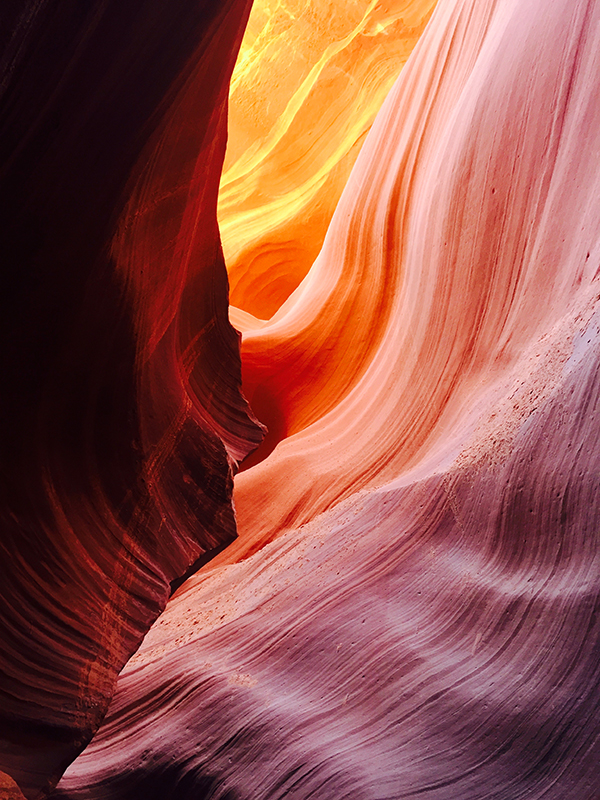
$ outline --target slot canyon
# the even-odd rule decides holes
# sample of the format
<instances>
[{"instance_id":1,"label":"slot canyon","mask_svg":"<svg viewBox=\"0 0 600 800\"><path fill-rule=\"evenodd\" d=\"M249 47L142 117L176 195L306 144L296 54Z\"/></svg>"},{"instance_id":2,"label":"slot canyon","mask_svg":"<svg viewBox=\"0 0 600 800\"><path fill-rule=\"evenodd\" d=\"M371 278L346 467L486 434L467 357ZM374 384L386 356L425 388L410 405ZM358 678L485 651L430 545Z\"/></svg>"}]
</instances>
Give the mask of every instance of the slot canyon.
<instances>
[{"instance_id":1,"label":"slot canyon","mask_svg":"<svg viewBox=\"0 0 600 800\"><path fill-rule=\"evenodd\" d=\"M0 342L0 800L600 800L600 0L5 0L0 11L0 227L2 235Z\"/></svg>"}]
</instances>

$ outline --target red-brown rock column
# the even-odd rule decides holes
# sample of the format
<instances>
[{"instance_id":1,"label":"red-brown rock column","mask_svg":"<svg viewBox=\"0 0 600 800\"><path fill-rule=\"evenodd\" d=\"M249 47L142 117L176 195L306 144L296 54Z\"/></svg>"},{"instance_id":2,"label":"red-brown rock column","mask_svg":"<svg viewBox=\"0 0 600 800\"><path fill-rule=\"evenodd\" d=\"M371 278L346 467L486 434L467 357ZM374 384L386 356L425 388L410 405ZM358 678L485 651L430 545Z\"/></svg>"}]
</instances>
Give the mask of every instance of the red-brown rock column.
<instances>
[{"instance_id":1,"label":"red-brown rock column","mask_svg":"<svg viewBox=\"0 0 600 800\"><path fill-rule=\"evenodd\" d=\"M231 541L236 531L231 505L232 471L260 436L241 398L238 337L227 321L228 292L216 221L216 196L225 145L228 82L250 5L246 0L184 0L137 3L44 1L6 4L2 20L0 139L0 220L2 251L0 346L1 372L0 460L2 471L0 554L0 673L0 770L13 777L29 799L44 791L85 745L103 717L117 674L167 600L170 585L196 560Z\"/></svg>"}]
</instances>

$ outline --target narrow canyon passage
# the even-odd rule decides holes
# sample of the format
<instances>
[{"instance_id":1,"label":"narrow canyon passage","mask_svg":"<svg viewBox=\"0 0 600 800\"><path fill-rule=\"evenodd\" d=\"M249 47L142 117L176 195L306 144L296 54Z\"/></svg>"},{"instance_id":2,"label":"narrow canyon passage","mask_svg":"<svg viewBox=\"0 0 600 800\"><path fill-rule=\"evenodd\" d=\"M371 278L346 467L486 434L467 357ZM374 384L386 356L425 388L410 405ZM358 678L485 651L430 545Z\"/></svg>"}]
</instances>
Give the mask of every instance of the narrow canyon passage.
<instances>
[{"instance_id":1,"label":"narrow canyon passage","mask_svg":"<svg viewBox=\"0 0 600 800\"><path fill-rule=\"evenodd\" d=\"M0 665L12 681L0 686L0 771L15 779L25 797L75 800L597 800L600 796L600 159L600 2L596 0L323 0L230 0L220 5L152 0L152 14L130 18L114 68L81 73L81 59L115 37L122 11L106 3L95 19L70 20L71 72L57 72L48 120L65 119L48 153L41 144L12 152L13 188L29 163L33 199L15 208L23 238L36 219L42 231L30 248L32 275L64 269L66 287L81 262L89 269L66 300L81 308L47 346L58 378L44 373L18 419L46 435L13 463L14 485L29 487L2 507L14 531L1 539L10 584ZM84 74L94 101L75 114L68 75ZM127 144L119 180L90 182L92 161L106 171ZM10 101L6 126L36 129L23 104ZM25 321L40 307L54 320L57 294L22 303ZM21 53L44 34L21 19ZM146 98L142 63L165 77ZM111 137L95 135L107 110L116 108ZM141 109L129 129L120 93ZM74 212L86 243L68 246ZM22 97L27 70L7 72ZM25 359L39 347L41 332L21 345ZM89 168L84 180L66 179L80 162ZM69 440L55 433L64 419L73 420ZM87 135L78 163L71 142ZM9 398L16 409L25 379ZM191 563L204 565L180 585Z\"/></svg>"}]
</instances>

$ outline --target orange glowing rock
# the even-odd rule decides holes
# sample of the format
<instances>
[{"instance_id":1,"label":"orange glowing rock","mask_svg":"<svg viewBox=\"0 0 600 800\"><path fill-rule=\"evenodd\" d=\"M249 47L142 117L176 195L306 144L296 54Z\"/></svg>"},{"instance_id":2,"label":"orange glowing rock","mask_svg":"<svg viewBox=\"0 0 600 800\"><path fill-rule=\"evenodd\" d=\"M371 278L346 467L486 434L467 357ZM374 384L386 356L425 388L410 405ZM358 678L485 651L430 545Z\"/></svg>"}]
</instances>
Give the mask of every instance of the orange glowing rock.
<instances>
[{"instance_id":1,"label":"orange glowing rock","mask_svg":"<svg viewBox=\"0 0 600 800\"><path fill-rule=\"evenodd\" d=\"M303 523L353 492L396 478L443 451L460 428L459 422L504 377L538 334L554 325L592 278L593 267L585 255L594 249L595 235L591 220L595 184L588 174L592 138L577 142L578 125L590 130L588 105L569 102L564 79L577 57L575 44L559 63L549 56L556 36L539 36L532 46L507 59L513 28L506 28L506 3L457 1L440 5L371 129L333 217L322 250L303 283L265 325L246 325L242 348L245 392L259 417L272 431L247 465L267 459L238 476L235 493L240 538L223 558L236 559L254 550L289 526ZM581 14L578 4L561 9L574 41ZM578 180L578 200L571 201L573 181ZM232 312L232 321L243 329L245 320Z\"/></svg>"},{"instance_id":2,"label":"orange glowing rock","mask_svg":"<svg viewBox=\"0 0 600 800\"><path fill-rule=\"evenodd\" d=\"M219 222L230 279L232 305L267 320L298 285L319 252L329 221L367 132L399 72L423 30L436 0L363 0L310 3L305 0L256 0L233 77L230 96L228 147L219 200Z\"/></svg>"}]
</instances>

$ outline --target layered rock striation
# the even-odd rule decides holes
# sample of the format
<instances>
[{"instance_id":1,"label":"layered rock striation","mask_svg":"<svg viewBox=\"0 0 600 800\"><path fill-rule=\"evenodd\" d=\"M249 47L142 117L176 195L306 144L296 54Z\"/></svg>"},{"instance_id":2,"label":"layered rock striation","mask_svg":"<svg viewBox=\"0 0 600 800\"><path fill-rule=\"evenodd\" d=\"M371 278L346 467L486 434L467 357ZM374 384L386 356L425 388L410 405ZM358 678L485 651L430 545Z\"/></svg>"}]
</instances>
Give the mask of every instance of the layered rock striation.
<instances>
[{"instance_id":1,"label":"layered rock striation","mask_svg":"<svg viewBox=\"0 0 600 800\"><path fill-rule=\"evenodd\" d=\"M244 318L244 384L278 434L258 463L236 476L235 501L241 537L215 562L180 588L122 673L105 722L92 743L61 780L55 796L71 800L127 800L135 798L350 798L364 800L592 800L600 794L598 705L600 674L599 428L600 424L600 168L600 3L580 0L442 0L371 129L335 212L320 255L295 293L266 324Z\"/></svg>"},{"instance_id":2,"label":"layered rock striation","mask_svg":"<svg viewBox=\"0 0 600 800\"><path fill-rule=\"evenodd\" d=\"M226 556L232 560L254 551L286 528L299 525L358 490L380 485L431 461L465 431L473 407L489 401L490 413L503 390L503 378L516 368L521 355L580 302L595 275L597 172L594 164L598 132L592 10L581 4L554 4L538 21L532 4L479 2L441 4L386 101L366 141L334 215L321 252L303 283L266 324L245 326L242 347L245 394L271 433L248 463L262 462L240 475L235 487L240 538Z\"/></svg>"},{"instance_id":3,"label":"layered rock striation","mask_svg":"<svg viewBox=\"0 0 600 800\"><path fill-rule=\"evenodd\" d=\"M227 318L227 281L216 220L216 197L225 147L228 82L251 3L244 0L123 3L117 1L78 3L46 0L5 4L2 10L0 140L0 223L2 243L0 354L2 375L0 441L2 473L0 551L0 771L15 780L28 799L43 795L90 739L106 711L117 675L169 598L170 583L236 537L231 498L233 471L261 436L240 392L239 341Z\"/></svg>"},{"instance_id":4,"label":"layered rock striation","mask_svg":"<svg viewBox=\"0 0 600 800\"><path fill-rule=\"evenodd\" d=\"M366 135L380 107L423 30L433 8L435 0L394 0L385 3L369 0L342 3L332 0L315 3L304 0L255 0L231 83L228 145L219 198L219 221L231 287L231 303L235 308L263 320L271 317L305 276L319 252L332 215Z\"/></svg>"},{"instance_id":5,"label":"layered rock striation","mask_svg":"<svg viewBox=\"0 0 600 800\"><path fill-rule=\"evenodd\" d=\"M211 570L189 590L176 596L119 678L117 693L101 731L59 784L61 798L192 798L309 798L519 800L527 798L592 799L600 790L598 725L600 553L594 531L599 521L597 494L599 389L597 317L580 341L577 362L566 367L564 380L520 429L503 464L483 466L470 462L406 486L390 485L345 502L298 531L290 532L242 563Z\"/></svg>"}]
</instances>

